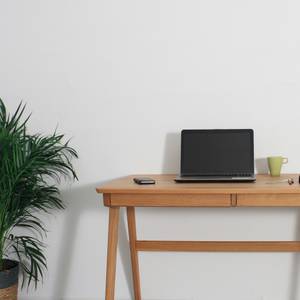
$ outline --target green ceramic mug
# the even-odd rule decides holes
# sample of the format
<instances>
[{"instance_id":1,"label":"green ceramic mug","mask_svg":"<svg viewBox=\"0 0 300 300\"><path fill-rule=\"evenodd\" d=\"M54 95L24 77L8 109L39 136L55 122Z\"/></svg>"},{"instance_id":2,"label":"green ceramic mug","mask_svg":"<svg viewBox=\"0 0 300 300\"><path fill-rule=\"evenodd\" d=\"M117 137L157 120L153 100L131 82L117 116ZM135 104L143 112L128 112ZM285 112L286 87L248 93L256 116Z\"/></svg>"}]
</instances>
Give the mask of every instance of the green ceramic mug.
<instances>
[{"instance_id":1,"label":"green ceramic mug","mask_svg":"<svg viewBox=\"0 0 300 300\"><path fill-rule=\"evenodd\" d=\"M272 156L267 158L268 160L268 165L271 176L280 176L282 165L288 163L288 158L287 158L280 156Z\"/></svg>"}]
</instances>

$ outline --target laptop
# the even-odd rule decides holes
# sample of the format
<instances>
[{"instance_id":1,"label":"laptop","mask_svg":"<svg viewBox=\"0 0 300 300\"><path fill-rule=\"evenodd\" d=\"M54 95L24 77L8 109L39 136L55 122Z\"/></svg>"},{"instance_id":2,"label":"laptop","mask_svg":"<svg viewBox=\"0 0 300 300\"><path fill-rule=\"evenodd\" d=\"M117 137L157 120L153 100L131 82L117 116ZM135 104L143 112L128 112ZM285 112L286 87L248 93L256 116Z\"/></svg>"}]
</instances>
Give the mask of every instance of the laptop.
<instances>
[{"instance_id":1,"label":"laptop","mask_svg":"<svg viewBox=\"0 0 300 300\"><path fill-rule=\"evenodd\" d=\"M254 166L254 135L252 129L215 129L211 130L182 130L181 135L181 166L180 175L175 178L175 182L248 182L255 181Z\"/></svg>"}]
</instances>

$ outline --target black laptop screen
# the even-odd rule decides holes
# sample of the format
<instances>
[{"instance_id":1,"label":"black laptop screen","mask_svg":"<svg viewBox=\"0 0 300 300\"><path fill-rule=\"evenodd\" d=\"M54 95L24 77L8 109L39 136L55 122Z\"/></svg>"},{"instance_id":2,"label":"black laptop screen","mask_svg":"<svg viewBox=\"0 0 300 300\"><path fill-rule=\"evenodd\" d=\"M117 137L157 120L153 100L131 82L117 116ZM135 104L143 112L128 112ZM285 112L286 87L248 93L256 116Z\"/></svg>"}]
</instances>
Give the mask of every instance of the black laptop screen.
<instances>
[{"instance_id":1,"label":"black laptop screen","mask_svg":"<svg viewBox=\"0 0 300 300\"><path fill-rule=\"evenodd\" d=\"M250 175L254 173L254 161L253 138L253 131L249 128L244 130L183 130L181 137L181 175L230 175L228 176Z\"/></svg>"}]
</instances>

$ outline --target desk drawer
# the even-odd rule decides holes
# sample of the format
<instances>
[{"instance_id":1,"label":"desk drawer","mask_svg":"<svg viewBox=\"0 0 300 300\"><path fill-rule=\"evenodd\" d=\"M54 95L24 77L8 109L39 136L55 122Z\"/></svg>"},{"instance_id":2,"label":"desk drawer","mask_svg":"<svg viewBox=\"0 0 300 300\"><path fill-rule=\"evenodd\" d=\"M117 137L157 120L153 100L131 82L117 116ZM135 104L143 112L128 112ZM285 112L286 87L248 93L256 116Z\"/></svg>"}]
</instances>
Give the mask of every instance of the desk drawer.
<instances>
[{"instance_id":1,"label":"desk drawer","mask_svg":"<svg viewBox=\"0 0 300 300\"><path fill-rule=\"evenodd\" d=\"M121 206L152 207L215 207L227 207L231 206L231 198L230 194L166 194L111 194L111 206Z\"/></svg>"},{"instance_id":2,"label":"desk drawer","mask_svg":"<svg viewBox=\"0 0 300 300\"><path fill-rule=\"evenodd\" d=\"M253 194L239 194L237 197L237 206L264 206L285 207L295 207L300 206L300 194L257 194L259 195Z\"/></svg>"}]
</instances>

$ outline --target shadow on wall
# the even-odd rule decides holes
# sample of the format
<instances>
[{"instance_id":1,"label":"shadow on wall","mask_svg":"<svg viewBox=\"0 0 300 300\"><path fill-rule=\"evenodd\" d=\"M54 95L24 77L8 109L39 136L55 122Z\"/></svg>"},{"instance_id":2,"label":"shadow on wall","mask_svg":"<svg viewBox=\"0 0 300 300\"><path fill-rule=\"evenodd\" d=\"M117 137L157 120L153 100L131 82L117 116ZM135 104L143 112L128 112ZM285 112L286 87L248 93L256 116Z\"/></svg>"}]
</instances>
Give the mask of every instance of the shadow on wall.
<instances>
[{"instance_id":1,"label":"shadow on wall","mask_svg":"<svg viewBox=\"0 0 300 300\"><path fill-rule=\"evenodd\" d=\"M259 174L268 174L268 166L267 159L265 158L257 158L256 160L255 158L256 173Z\"/></svg>"},{"instance_id":2,"label":"shadow on wall","mask_svg":"<svg viewBox=\"0 0 300 300\"><path fill-rule=\"evenodd\" d=\"M180 156L181 140L181 136L180 132L175 132L177 133L167 133L165 143L163 160L162 165L162 173L179 173L180 169Z\"/></svg>"},{"instance_id":3,"label":"shadow on wall","mask_svg":"<svg viewBox=\"0 0 300 300\"><path fill-rule=\"evenodd\" d=\"M75 246L75 242L78 232L81 216L87 212L98 212L102 215L108 214L108 209L103 206L102 197L96 193L95 188L102 183L96 183L72 189L68 191L63 191L62 196L67 204L67 208L65 211L65 219L64 217L61 239L59 244L57 265L54 284L51 299L61 300L66 298L68 283L71 273L71 268L75 263L73 255L73 250ZM119 252L127 281L128 289L132 291L131 267L129 246L127 236L126 226L124 218L124 210L121 210L120 218L119 237ZM107 238L107 233L104 237L99 236L100 247L103 247ZM97 263L99 267L103 266L101 271L105 274L106 266L106 261ZM104 298L105 291L99 291L98 298ZM131 300L135 297L131 294Z\"/></svg>"},{"instance_id":4,"label":"shadow on wall","mask_svg":"<svg viewBox=\"0 0 300 300\"><path fill-rule=\"evenodd\" d=\"M290 286L289 291L290 289L290 295L288 299L289 300L299 300L299 281L300 258L300 253L294 253L293 256L291 269ZM300 211L298 208L297 217L296 227L295 234L295 239L296 241L300 241Z\"/></svg>"},{"instance_id":5,"label":"shadow on wall","mask_svg":"<svg viewBox=\"0 0 300 300\"><path fill-rule=\"evenodd\" d=\"M55 280L53 290L52 299L63 299L66 293L66 288L68 285L68 280L70 277L70 270L73 263L73 250L75 246L75 241L78 231L78 225L80 222L81 215L89 211L97 211L101 210L101 214L105 212L100 203L95 191L95 186L91 184L66 191L62 191L62 197L67 205L66 206L62 230L60 245L58 250L59 256L58 256Z\"/></svg>"}]
</instances>

